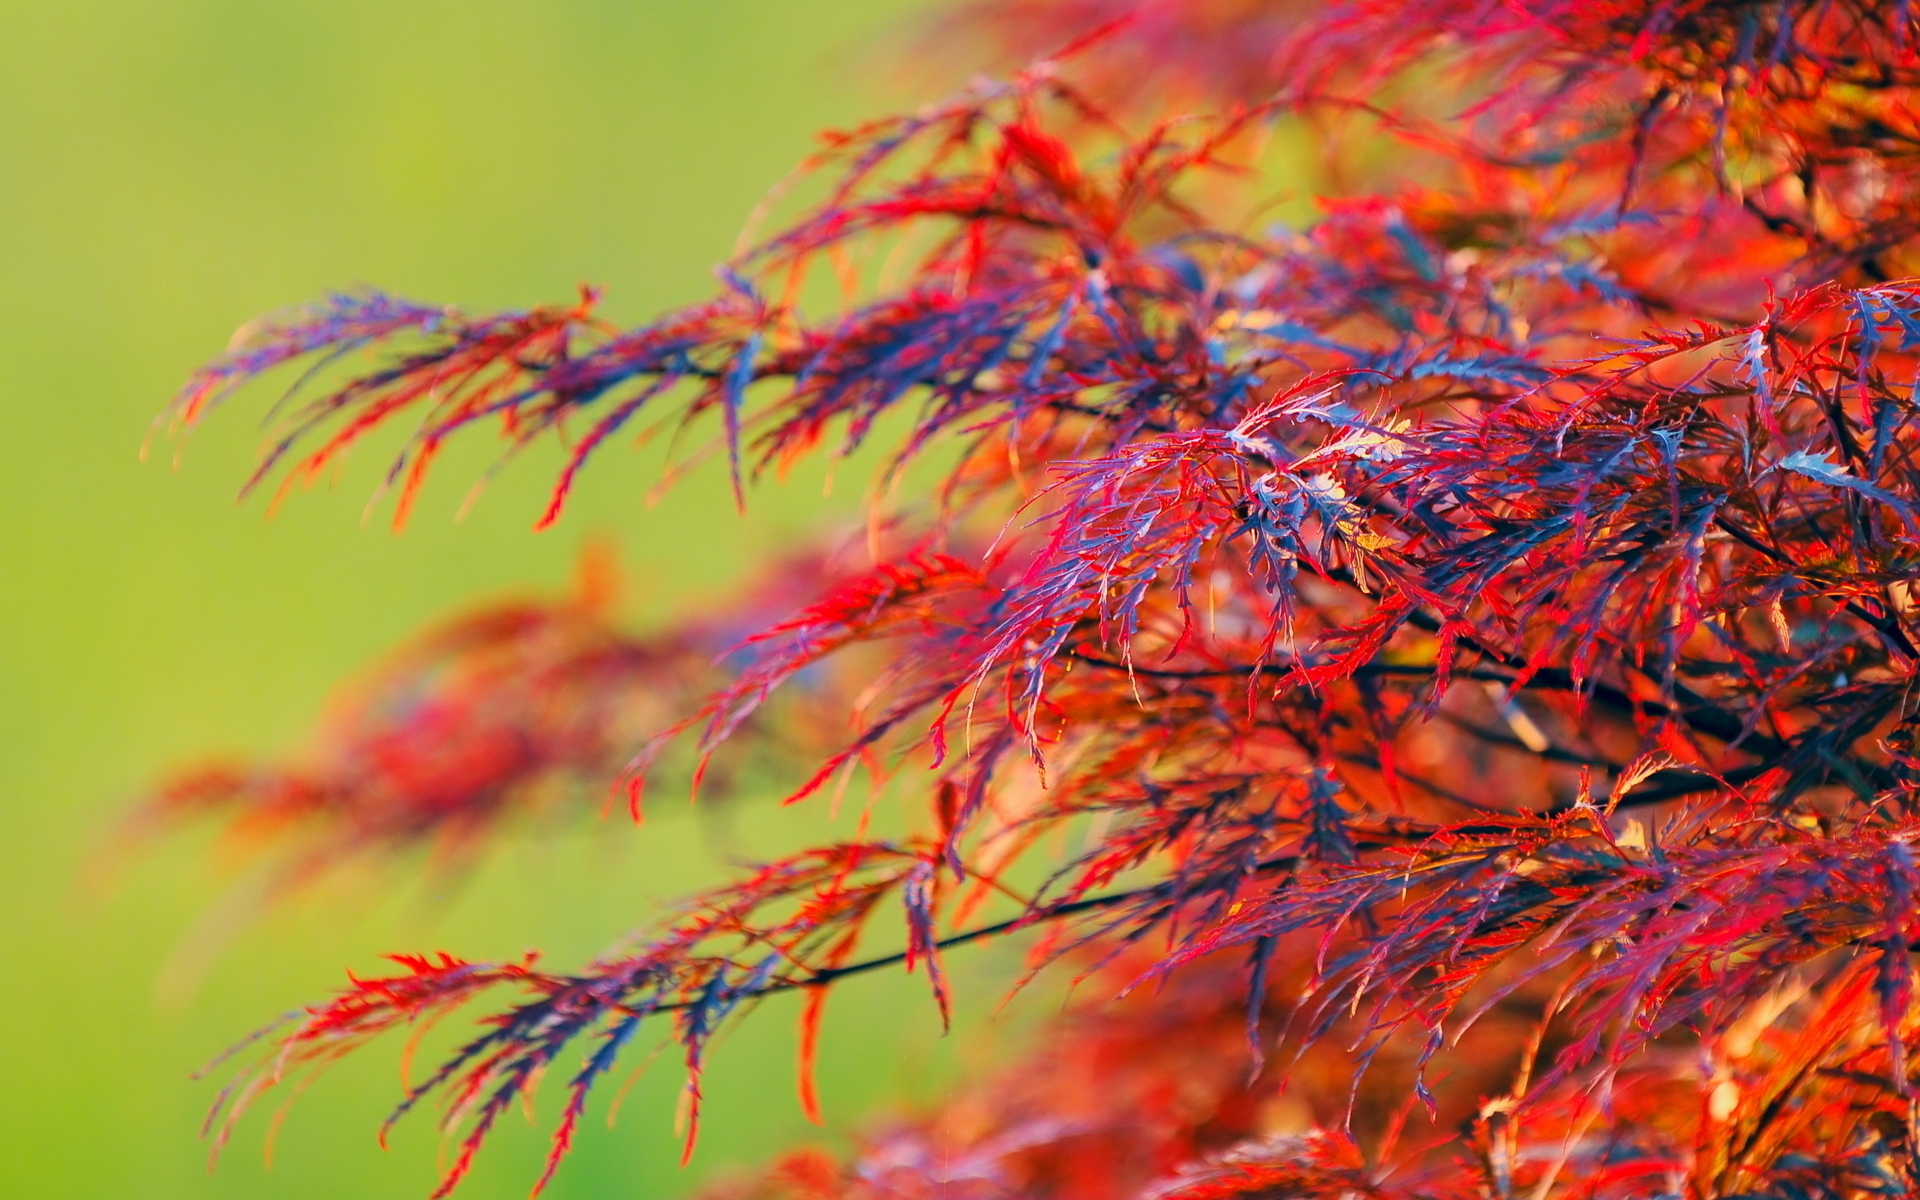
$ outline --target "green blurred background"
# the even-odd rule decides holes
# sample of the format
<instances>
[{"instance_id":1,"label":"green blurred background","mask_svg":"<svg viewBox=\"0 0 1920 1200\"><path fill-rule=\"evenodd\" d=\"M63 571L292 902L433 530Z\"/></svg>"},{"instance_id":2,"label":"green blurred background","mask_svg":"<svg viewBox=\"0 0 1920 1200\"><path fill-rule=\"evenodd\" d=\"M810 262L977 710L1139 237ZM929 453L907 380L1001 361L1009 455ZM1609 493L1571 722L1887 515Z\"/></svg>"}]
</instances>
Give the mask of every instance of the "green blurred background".
<instances>
[{"instance_id":1,"label":"green blurred background","mask_svg":"<svg viewBox=\"0 0 1920 1200\"><path fill-rule=\"evenodd\" d=\"M797 484L738 519L711 473L648 509L657 463L621 449L607 453L557 532L531 535L552 460L523 462L463 524L451 517L481 455L451 464L402 537L358 520L377 465L363 459L334 491L298 495L274 518L233 498L257 444L262 395L250 396L194 439L177 471L167 444L144 466L136 457L151 418L184 376L251 316L356 282L478 308L567 298L581 280L605 284L610 314L628 320L701 296L753 203L811 144L813 130L884 110L915 86L892 77L886 47L909 27L916 0L340 0L322 4L272 0L6 0L0 31L0 295L5 434L1 439L0 856L0 1196L419 1198L436 1177L432 1122L412 1122L382 1155L372 1131L395 1094L397 1045L348 1063L301 1099L265 1168L256 1118L211 1176L196 1129L213 1090L188 1072L265 1017L326 992L387 949L442 948L481 958L543 946L556 964L576 963L646 919L653 905L713 878L719 859L789 830L762 809L746 809L726 827L669 815L641 829L589 822L503 849L453 892L365 871L262 918L233 943L190 997L163 1000L155 981L193 923L234 881L200 836L174 837L121 865L106 887L81 882L115 820L147 780L208 752L268 753L295 747L332 682L441 611L504 588L563 585L584 538L616 535L642 615L726 585L758 552L849 505ZM556 1197L673 1196L725 1166L759 1160L806 1133L792 1096L790 1010L779 1009L720 1046L710 1077L710 1120L693 1170L679 1171L671 1116L679 1073L664 1060L638 1085L612 1134L595 1120L550 1193ZM830 1007L822 1088L837 1125L949 1077L967 1039L939 1040L930 1009L911 982L861 981ZM462 1195L524 1196L546 1128L506 1127Z\"/></svg>"}]
</instances>

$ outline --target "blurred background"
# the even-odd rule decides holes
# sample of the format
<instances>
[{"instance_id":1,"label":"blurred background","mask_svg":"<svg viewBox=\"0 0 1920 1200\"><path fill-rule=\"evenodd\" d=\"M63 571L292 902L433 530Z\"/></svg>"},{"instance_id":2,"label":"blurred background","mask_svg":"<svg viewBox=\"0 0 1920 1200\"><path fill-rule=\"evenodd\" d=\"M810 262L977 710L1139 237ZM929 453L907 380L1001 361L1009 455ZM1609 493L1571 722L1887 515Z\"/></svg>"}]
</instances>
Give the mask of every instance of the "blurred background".
<instances>
[{"instance_id":1,"label":"blurred background","mask_svg":"<svg viewBox=\"0 0 1920 1200\"><path fill-rule=\"evenodd\" d=\"M403 536L359 517L379 464L364 455L334 489L296 495L275 517L234 497L256 450L267 395L248 394L184 448L162 441L140 462L149 422L186 375L252 316L359 282L477 309L567 299L580 281L605 285L608 315L627 322L703 295L755 200L810 148L812 133L917 98L886 50L910 27L917 0L332 0L324 5L277 0L5 0L0 35L0 308L6 435L0 438L0 797L0 1195L368 1200L425 1196L437 1174L430 1113L379 1152L373 1131L397 1093L397 1044L350 1061L302 1098L263 1164L268 1111L255 1114L213 1175L196 1131L214 1088L188 1074L241 1034L404 948L498 957L539 945L556 965L577 964L796 820L748 805L722 826L660 804L645 829L591 819L499 849L461 888L374 869L342 878L242 930L196 986L162 995L155 983L197 918L234 882L205 837L175 836L106 868L101 847L145 783L210 753L270 754L296 748L333 683L440 612L504 590L564 587L583 541L611 536L627 568L630 610L642 621L717 590L796 529L847 516L860 489L830 501L805 477L738 516L712 471L648 508L657 458L609 449L557 531L531 534L554 460L535 456L508 473L464 523L452 515L486 452L450 461ZM668 1055L633 1090L612 1133L592 1122L550 1196L675 1196L730 1165L757 1162L808 1133L793 1097L790 1009L751 1022L713 1055L707 1128L692 1169L681 1172L671 1114L681 1076ZM942 1040L918 979L851 984L829 1009L821 1088L837 1130L883 1104L938 1088L973 1035ZM544 1125L504 1128L461 1195L524 1196L544 1147Z\"/></svg>"}]
</instances>

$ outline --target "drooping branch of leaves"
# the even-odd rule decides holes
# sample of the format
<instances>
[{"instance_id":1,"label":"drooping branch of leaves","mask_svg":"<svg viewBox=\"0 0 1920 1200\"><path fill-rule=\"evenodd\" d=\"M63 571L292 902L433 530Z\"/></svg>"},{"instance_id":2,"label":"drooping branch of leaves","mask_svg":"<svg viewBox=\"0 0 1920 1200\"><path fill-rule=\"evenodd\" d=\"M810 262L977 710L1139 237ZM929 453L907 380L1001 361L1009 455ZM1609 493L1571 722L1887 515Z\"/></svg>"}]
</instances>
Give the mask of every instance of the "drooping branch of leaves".
<instances>
[{"instance_id":1,"label":"drooping branch of leaves","mask_svg":"<svg viewBox=\"0 0 1920 1200\"><path fill-rule=\"evenodd\" d=\"M440 1097L462 1142L441 1194L456 1185L498 1117L565 1056L585 1056L570 1080L547 1174L570 1146L589 1094L645 1022L668 1024L684 1052L693 1104L714 1030L767 994L804 990L808 1055L829 984L885 965L924 970L945 1010L944 950L1042 926L1034 960L1150 988L1060 1034L1053 1079L1002 1084L1016 1101L961 1133L920 1126L845 1171L812 1162L751 1186L796 1195L933 1194L957 1154L1005 1194L1107 1195L1884 1196L1911 1191L1915 788L1915 577L1920 568L1917 24L1903 5L1858 2L1475 4L1365 0L1310 9L1217 0L996 1L964 10L970 27L1069 49L922 111L831 136L807 169L821 194L725 269L718 298L626 331L577 305L480 318L367 293L272 318L188 384L173 412L187 426L255 376L304 360L259 480L308 478L381 424L417 420L391 471L403 517L424 470L450 438L497 420L511 450L558 433L574 448L542 524L556 519L580 465L642 420L705 431L739 489L824 444L841 455L890 436L895 477L940 445L952 465L928 506L884 513L892 543L860 570L776 572L765 596L803 596L726 646L692 625L615 659L714 663L722 675L676 724L653 718L655 668L603 677L568 654L538 664L554 690L463 667L493 650L451 643L440 676L594 712L590 754L559 753L434 789L416 831L479 829L557 763L629 791L682 739L699 759L793 725L768 704L805 685L840 704L851 732L807 728L790 802L867 771L919 796L907 835L823 844L766 864L577 973L416 955L297 1016L221 1102L222 1129L273 1082L502 989L519 992L403 1101ZM1281 162L1268 139L1304 130L1326 139L1323 216L1302 230L1257 225ZM1187 1111L1138 1099L1145 1074L1215 1045L1230 1024L1238 1057ZM354 813L403 788L376 763L310 807ZM1092 1163L1085 1148L1130 1138L1158 1149ZM545 705L503 709L506 727L544 729ZM816 304L815 268L840 277L842 302Z\"/></svg>"}]
</instances>

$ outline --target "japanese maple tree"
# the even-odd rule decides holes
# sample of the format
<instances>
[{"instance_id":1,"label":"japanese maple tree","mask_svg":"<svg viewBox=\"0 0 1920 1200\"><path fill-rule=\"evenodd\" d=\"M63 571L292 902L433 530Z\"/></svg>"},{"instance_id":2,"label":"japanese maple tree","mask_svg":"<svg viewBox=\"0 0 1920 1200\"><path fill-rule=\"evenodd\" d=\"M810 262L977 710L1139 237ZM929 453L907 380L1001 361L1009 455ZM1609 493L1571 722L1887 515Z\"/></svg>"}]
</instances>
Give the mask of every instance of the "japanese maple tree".
<instances>
[{"instance_id":1,"label":"japanese maple tree","mask_svg":"<svg viewBox=\"0 0 1920 1200\"><path fill-rule=\"evenodd\" d=\"M484 1018L393 1114L438 1101L459 1147L438 1194L454 1188L500 1116L556 1068L552 1176L592 1094L640 1031L672 1031L695 1117L709 1041L762 996L804 992L804 1056L835 981L888 966L923 973L944 1010L943 960L964 943L1026 932L1033 968L1079 975L1081 1002L1021 1060L844 1160L803 1152L733 1191L783 1197L1880 1197L1913 1193L1920 1133L1913 1037L1920 649L1920 21L1903 0L983 0L949 15L950 29L1017 66L920 111L830 135L708 302L623 330L579 302L487 316L359 292L265 321L185 387L172 415L190 426L243 383L306 362L255 481L311 479L378 426L413 423L391 473L401 517L439 449L476 426L571 447L542 526L558 518L576 472L617 440L661 423L708 440L739 493L803 455L885 450L870 539L766 565L733 609L640 637L617 626L600 590L457 618L369 677L301 766L212 768L168 787L152 813L214 812L283 841L291 881L349 853L473 843L514 812L581 786L640 808L642 779L686 749L696 776L746 750L814 805L864 772L914 799L905 833L822 842L695 898L619 951L575 969L409 953L270 1031L217 1104L221 1133L264 1092L385 1034L470 1006ZM1297 229L1269 221L1280 192L1315 192L1318 215Z\"/></svg>"}]
</instances>

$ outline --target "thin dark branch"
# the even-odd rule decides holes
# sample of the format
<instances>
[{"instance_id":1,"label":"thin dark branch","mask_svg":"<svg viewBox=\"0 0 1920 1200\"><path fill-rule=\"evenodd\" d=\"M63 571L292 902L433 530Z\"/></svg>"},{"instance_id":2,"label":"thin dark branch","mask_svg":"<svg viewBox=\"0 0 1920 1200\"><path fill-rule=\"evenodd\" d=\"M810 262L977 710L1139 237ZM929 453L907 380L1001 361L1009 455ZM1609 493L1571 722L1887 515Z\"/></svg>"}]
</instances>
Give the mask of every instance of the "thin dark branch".
<instances>
[{"instance_id":1,"label":"thin dark branch","mask_svg":"<svg viewBox=\"0 0 1920 1200\"><path fill-rule=\"evenodd\" d=\"M1498 683L1528 691L1577 692L1613 711L1658 719L1676 716L1691 729L1763 756L1786 752L1787 746L1779 740L1747 730L1745 721L1736 713L1714 705L1685 688L1678 689L1688 706L1678 711L1659 701L1636 700L1623 690L1594 680L1578 680L1565 668L1541 668L1521 681L1515 666L1498 669L1481 667L1450 670L1447 677ZM1279 677L1298 669L1294 663L1260 663L1241 667L1189 670L1144 667L1069 649L1062 656L1092 666L1129 673L1149 679L1194 680L1245 678L1254 674ZM1431 678L1437 676L1437 667L1417 664L1368 663L1353 670L1353 677Z\"/></svg>"},{"instance_id":2,"label":"thin dark branch","mask_svg":"<svg viewBox=\"0 0 1920 1200\"><path fill-rule=\"evenodd\" d=\"M965 945L1040 924L1115 906L1146 897L1165 887L1162 883L1131 890L1080 899L1024 913L1016 917L963 931L938 940L934 944L936 949L943 950ZM899 965L907 961L908 955L904 950L837 967L820 969L807 976L774 979L754 994L759 996L824 987L844 979ZM696 1006L700 1001L696 999L664 1003L647 1009L651 1013L678 1011ZM1275 863L1297 861L1290 858Z\"/></svg>"}]
</instances>

